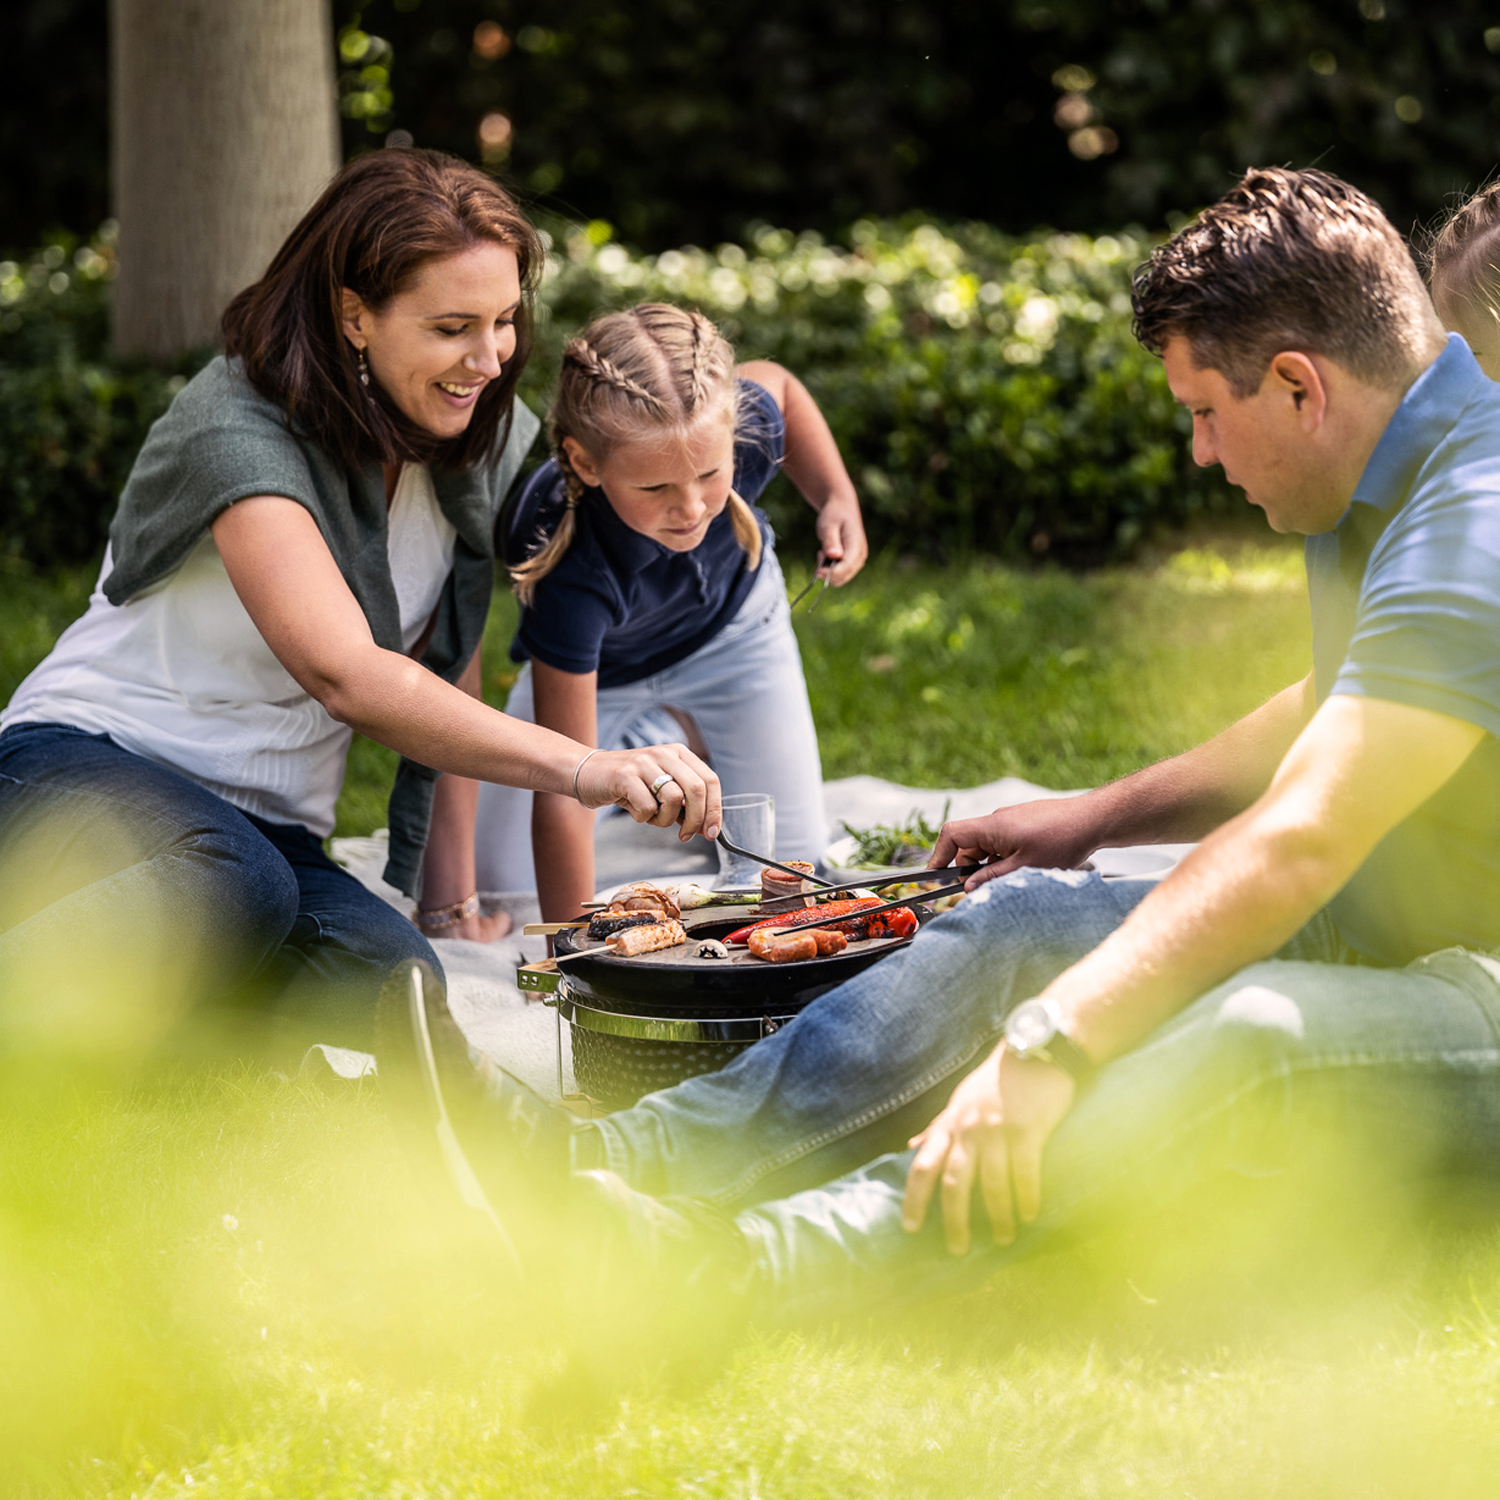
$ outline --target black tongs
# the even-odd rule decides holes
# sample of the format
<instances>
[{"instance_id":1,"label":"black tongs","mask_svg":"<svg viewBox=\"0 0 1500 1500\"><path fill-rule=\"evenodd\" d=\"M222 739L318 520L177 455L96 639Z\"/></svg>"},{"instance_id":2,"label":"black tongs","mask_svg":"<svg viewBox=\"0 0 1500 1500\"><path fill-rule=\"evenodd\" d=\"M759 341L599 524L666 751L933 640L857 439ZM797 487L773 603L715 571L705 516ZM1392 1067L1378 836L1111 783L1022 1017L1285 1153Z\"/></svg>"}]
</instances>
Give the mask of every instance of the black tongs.
<instances>
[{"instance_id":1,"label":"black tongs","mask_svg":"<svg viewBox=\"0 0 1500 1500\"><path fill-rule=\"evenodd\" d=\"M803 870L776 861L766 856L741 848L730 841L721 826L716 842L728 852L809 882L825 890L839 889Z\"/></svg>"},{"instance_id":2,"label":"black tongs","mask_svg":"<svg viewBox=\"0 0 1500 1500\"><path fill-rule=\"evenodd\" d=\"M861 908L854 912L830 913L826 919L828 924L857 919L900 908L922 905L958 894L965 889L963 880L935 889ZM778 901L763 905L759 908L761 915L774 914L783 910L807 910L810 914L818 908L804 908ZM795 931L807 931L824 924L814 920L796 927ZM796 898L787 898L792 903Z\"/></svg>"},{"instance_id":3,"label":"black tongs","mask_svg":"<svg viewBox=\"0 0 1500 1500\"><path fill-rule=\"evenodd\" d=\"M981 866L953 866L931 870L923 869L909 869L869 872L873 878L862 877L858 882L835 886L822 885L816 894L820 897L834 897L900 883L937 880L947 877L956 877L957 884L936 892L920 893L909 900L915 902L932 899L963 889L965 883ZM805 906L804 896L789 896L761 902L759 910L772 915Z\"/></svg>"}]
</instances>

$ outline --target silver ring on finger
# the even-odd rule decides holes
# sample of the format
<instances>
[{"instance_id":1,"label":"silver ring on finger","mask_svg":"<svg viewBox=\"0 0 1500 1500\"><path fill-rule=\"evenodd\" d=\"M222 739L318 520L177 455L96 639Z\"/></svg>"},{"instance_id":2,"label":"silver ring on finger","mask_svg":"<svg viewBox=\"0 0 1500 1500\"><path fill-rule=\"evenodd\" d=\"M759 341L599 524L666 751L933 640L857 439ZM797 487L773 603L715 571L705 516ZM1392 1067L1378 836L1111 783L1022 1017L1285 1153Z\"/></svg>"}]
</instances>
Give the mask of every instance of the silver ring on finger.
<instances>
[{"instance_id":1,"label":"silver ring on finger","mask_svg":"<svg viewBox=\"0 0 1500 1500\"><path fill-rule=\"evenodd\" d=\"M659 794L662 788L667 784L675 781L675 777L669 773L663 772L654 779L650 785L651 794L659 800Z\"/></svg>"}]
</instances>

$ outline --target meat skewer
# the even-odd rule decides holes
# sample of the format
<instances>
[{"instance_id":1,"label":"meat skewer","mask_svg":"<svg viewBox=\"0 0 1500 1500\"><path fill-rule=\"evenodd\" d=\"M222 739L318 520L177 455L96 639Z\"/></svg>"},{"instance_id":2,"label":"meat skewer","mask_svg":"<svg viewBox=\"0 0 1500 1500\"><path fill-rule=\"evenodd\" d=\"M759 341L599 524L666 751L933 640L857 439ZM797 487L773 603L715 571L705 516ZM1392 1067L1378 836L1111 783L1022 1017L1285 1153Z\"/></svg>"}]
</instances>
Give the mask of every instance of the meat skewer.
<instances>
[{"instance_id":1,"label":"meat skewer","mask_svg":"<svg viewBox=\"0 0 1500 1500\"><path fill-rule=\"evenodd\" d=\"M766 867L761 870L761 895L763 902L791 897L802 897L809 907L813 902L806 895L817 887L801 873L792 875L780 870ZM813 876L814 868L811 862L792 860L787 862L788 866L808 876Z\"/></svg>"},{"instance_id":2,"label":"meat skewer","mask_svg":"<svg viewBox=\"0 0 1500 1500\"><path fill-rule=\"evenodd\" d=\"M606 947L613 953L627 958L685 943L687 934L679 921L669 919L652 925L629 927L615 933L606 940Z\"/></svg>"}]
</instances>

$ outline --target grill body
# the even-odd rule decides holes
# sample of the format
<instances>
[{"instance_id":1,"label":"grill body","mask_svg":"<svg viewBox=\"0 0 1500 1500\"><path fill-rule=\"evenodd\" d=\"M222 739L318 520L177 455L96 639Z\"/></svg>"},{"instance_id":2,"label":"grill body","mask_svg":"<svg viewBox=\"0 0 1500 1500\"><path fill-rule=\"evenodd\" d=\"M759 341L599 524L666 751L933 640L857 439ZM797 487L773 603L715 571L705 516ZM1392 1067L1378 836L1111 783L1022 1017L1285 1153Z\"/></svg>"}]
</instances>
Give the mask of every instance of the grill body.
<instances>
[{"instance_id":1,"label":"grill body","mask_svg":"<svg viewBox=\"0 0 1500 1500\"><path fill-rule=\"evenodd\" d=\"M580 1090L612 1109L632 1106L641 1096L723 1067L753 1043L781 1028L816 998L901 948L911 940L887 939L853 945L842 953L800 963L772 964L746 959L736 961L624 959L580 942L573 932L563 931L554 943L563 977L549 1002L570 1025L575 1080ZM724 936L746 921L742 912L732 919L694 923L689 941ZM919 922L930 914L917 908Z\"/></svg>"}]
</instances>

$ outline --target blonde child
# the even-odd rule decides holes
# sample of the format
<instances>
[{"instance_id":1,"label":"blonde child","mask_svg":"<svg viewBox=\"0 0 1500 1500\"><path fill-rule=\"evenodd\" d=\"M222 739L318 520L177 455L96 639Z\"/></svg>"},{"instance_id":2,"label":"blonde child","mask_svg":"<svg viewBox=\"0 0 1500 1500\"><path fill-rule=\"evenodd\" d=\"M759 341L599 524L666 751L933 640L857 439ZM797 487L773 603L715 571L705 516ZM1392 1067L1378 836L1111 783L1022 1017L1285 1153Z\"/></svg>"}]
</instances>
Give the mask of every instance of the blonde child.
<instances>
[{"instance_id":1,"label":"blonde child","mask_svg":"<svg viewBox=\"0 0 1500 1500\"><path fill-rule=\"evenodd\" d=\"M1434 304L1445 326L1463 336L1487 376L1500 381L1500 180L1467 198L1449 217L1433 237L1427 251L1429 281Z\"/></svg>"},{"instance_id":2,"label":"blonde child","mask_svg":"<svg viewBox=\"0 0 1500 1500\"><path fill-rule=\"evenodd\" d=\"M700 737L727 792L770 792L775 800L777 854L816 861L826 833L816 737L769 522L753 503L781 467L817 512L821 571L838 587L858 573L868 555L858 500L826 422L802 383L774 362L758 361L736 367L731 346L702 314L658 303L599 317L568 345L548 427L554 456L530 479L515 507L504 550L523 610L510 655L524 663L506 712L604 748ZM537 889L546 920L570 917L594 891L593 814L556 796L485 785L480 792L476 850L481 887L500 890Z\"/></svg>"}]
</instances>

